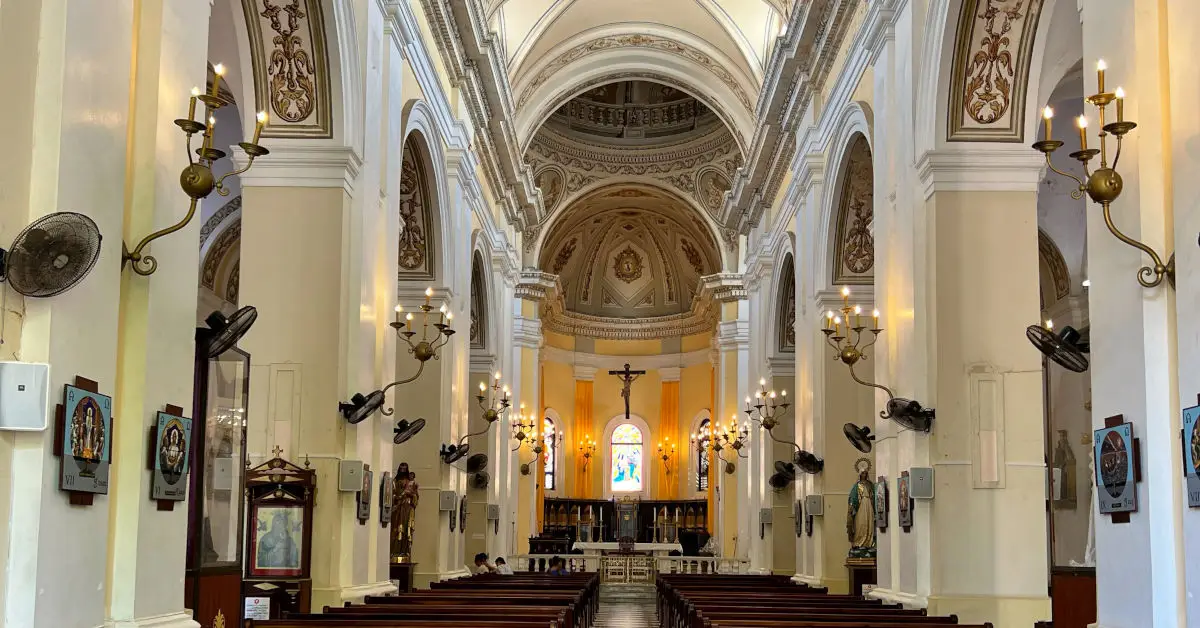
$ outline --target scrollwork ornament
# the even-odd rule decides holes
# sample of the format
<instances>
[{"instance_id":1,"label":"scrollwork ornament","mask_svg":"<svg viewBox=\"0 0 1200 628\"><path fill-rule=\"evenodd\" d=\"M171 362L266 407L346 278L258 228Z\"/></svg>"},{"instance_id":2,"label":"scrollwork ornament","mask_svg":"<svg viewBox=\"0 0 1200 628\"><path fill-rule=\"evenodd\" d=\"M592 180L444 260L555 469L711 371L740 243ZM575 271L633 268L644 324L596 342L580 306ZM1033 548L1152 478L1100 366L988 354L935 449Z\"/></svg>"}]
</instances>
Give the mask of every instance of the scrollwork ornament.
<instances>
[{"instance_id":1,"label":"scrollwork ornament","mask_svg":"<svg viewBox=\"0 0 1200 628\"><path fill-rule=\"evenodd\" d=\"M267 73L270 78L270 94L271 106L275 116L284 121L294 123L304 121L312 115L316 106L315 63L309 50L304 49L304 40L301 36L301 21L309 17L300 4L302 0L262 0L263 11L259 15L268 19L274 34L272 41L274 48L270 53Z\"/></svg>"}]
</instances>

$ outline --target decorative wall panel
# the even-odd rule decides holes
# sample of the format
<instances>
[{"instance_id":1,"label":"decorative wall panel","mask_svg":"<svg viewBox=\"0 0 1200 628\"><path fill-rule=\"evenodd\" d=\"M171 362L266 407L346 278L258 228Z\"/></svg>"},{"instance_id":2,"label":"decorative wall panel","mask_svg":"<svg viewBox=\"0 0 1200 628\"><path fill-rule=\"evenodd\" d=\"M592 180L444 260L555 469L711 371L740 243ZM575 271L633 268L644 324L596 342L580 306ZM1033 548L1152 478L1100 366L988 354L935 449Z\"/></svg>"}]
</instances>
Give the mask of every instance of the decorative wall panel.
<instances>
[{"instance_id":1,"label":"decorative wall panel","mask_svg":"<svg viewBox=\"0 0 1200 628\"><path fill-rule=\"evenodd\" d=\"M1022 142L1028 72L1042 0L964 0L959 20L950 89L948 141Z\"/></svg>"},{"instance_id":2,"label":"decorative wall panel","mask_svg":"<svg viewBox=\"0 0 1200 628\"><path fill-rule=\"evenodd\" d=\"M833 284L868 284L873 282L874 249L873 244L873 172L871 151L865 137L856 134L848 151L843 175L841 179L835 238L835 257L832 265L834 269Z\"/></svg>"},{"instance_id":3,"label":"decorative wall panel","mask_svg":"<svg viewBox=\"0 0 1200 628\"><path fill-rule=\"evenodd\" d=\"M332 138L332 107L325 27L320 0L241 0L251 46L256 101L255 110L267 110L271 117L261 137L297 137Z\"/></svg>"},{"instance_id":4,"label":"decorative wall panel","mask_svg":"<svg viewBox=\"0 0 1200 628\"><path fill-rule=\"evenodd\" d=\"M779 280L779 291L776 338L778 351L785 353L794 353L796 345L795 327L796 315L796 300L794 266L793 257L789 254L785 258Z\"/></svg>"},{"instance_id":5,"label":"decorative wall panel","mask_svg":"<svg viewBox=\"0 0 1200 628\"><path fill-rule=\"evenodd\" d=\"M402 154L401 175L399 197L399 209L402 226L399 241L399 276L400 280L426 278L434 278L434 247L432 223L432 203L425 164L420 159L420 152L410 140L405 143Z\"/></svg>"}]
</instances>

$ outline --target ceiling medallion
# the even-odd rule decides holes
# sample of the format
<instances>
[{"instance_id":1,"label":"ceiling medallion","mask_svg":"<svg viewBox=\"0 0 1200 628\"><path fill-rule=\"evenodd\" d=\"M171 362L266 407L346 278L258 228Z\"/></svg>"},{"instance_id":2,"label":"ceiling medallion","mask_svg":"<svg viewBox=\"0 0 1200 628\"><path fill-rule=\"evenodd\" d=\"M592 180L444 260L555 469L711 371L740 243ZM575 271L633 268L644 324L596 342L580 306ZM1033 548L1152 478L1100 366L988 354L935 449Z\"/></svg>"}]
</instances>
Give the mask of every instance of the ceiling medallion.
<instances>
[{"instance_id":1,"label":"ceiling medallion","mask_svg":"<svg viewBox=\"0 0 1200 628\"><path fill-rule=\"evenodd\" d=\"M628 245L615 256L613 269L615 276L626 283L631 283L642 277L643 271L643 262L641 256Z\"/></svg>"}]
</instances>

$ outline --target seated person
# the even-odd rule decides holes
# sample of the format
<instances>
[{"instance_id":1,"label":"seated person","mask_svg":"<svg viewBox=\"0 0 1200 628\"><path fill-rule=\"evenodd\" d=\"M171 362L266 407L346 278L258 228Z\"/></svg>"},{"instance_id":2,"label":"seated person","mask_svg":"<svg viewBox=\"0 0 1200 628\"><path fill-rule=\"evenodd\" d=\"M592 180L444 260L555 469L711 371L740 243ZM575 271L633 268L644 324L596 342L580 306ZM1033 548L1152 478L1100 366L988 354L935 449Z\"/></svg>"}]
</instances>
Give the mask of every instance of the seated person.
<instances>
[{"instance_id":1,"label":"seated person","mask_svg":"<svg viewBox=\"0 0 1200 628\"><path fill-rule=\"evenodd\" d=\"M558 556L551 557L550 568L548 572L551 575L569 575L569 572L567 568L566 561Z\"/></svg>"},{"instance_id":2,"label":"seated person","mask_svg":"<svg viewBox=\"0 0 1200 628\"><path fill-rule=\"evenodd\" d=\"M514 575L512 568L508 566L504 558L499 556L495 561L495 567L498 574L503 575Z\"/></svg>"},{"instance_id":3,"label":"seated person","mask_svg":"<svg viewBox=\"0 0 1200 628\"><path fill-rule=\"evenodd\" d=\"M474 561L476 574L485 574L496 573L496 567L488 562L488 555L482 552L475 555Z\"/></svg>"}]
</instances>

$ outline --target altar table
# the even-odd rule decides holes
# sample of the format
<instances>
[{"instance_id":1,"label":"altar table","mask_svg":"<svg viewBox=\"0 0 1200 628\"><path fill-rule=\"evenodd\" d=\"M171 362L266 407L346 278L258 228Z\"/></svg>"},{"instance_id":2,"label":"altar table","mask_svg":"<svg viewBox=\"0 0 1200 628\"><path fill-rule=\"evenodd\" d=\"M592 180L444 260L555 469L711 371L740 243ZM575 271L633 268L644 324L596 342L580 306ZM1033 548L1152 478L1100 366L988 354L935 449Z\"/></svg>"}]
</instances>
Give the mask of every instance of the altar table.
<instances>
[{"instance_id":1,"label":"altar table","mask_svg":"<svg viewBox=\"0 0 1200 628\"><path fill-rule=\"evenodd\" d=\"M634 543L633 550L639 552L649 552L656 557L663 556L668 556L671 551L677 551L682 553L682 545L678 543ZM615 542L575 542L572 549L582 551L585 556L597 556L606 551L616 551L620 549L620 544Z\"/></svg>"}]
</instances>

